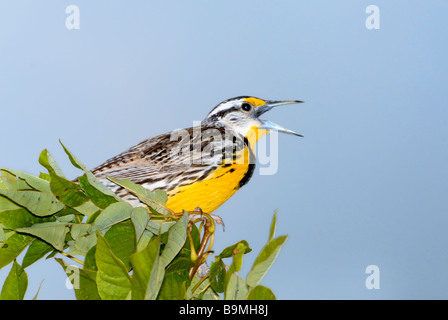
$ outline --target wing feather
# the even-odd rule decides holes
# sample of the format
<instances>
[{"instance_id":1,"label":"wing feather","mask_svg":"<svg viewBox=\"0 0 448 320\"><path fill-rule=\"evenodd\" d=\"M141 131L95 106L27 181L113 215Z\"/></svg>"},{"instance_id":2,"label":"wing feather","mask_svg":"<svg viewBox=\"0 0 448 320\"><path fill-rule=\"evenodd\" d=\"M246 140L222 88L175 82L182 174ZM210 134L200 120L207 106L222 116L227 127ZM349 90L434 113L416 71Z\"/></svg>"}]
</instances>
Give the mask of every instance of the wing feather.
<instances>
[{"instance_id":1,"label":"wing feather","mask_svg":"<svg viewBox=\"0 0 448 320\"><path fill-rule=\"evenodd\" d=\"M129 179L135 183L149 183L159 181L165 179L168 181L181 181L180 176L195 176L200 177L210 172L220 164L225 156L223 152L215 152L224 150L224 138L218 139L212 135L205 136L203 127L199 135L195 133L194 128L187 129L180 129L145 140L105 162L92 170L93 174L102 179L106 179L107 176L119 179ZM219 130L220 134L225 131Z\"/></svg>"}]
</instances>

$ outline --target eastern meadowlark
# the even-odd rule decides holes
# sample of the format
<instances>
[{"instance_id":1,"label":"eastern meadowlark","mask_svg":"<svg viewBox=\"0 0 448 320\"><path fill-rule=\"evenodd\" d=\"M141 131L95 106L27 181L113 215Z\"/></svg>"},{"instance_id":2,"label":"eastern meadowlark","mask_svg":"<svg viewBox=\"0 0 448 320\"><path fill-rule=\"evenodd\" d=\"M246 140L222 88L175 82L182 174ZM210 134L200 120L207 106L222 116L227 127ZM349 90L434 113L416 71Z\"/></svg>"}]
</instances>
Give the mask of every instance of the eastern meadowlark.
<instances>
[{"instance_id":1,"label":"eastern meadowlark","mask_svg":"<svg viewBox=\"0 0 448 320\"><path fill-rule=\"evenodd\" d=\"M106 178L127 179L151 191L158 189L166 191L168 196L166 206L174 212L193 211L199 208L208 214L215 210L250 180L255 168L255 157L254 148L257 140L271 130L301 136L294 132L272 122L259 119L259 116L277 106L303 102L298 100L280 101L270 101L248 96L241 96L224 101L216 106L198 126L176 130L145 140L93 169L92 172L106 185L126 201L135 206L141 205L138 199L125 189L111 182Z\"/></svg>"}]
</instances>

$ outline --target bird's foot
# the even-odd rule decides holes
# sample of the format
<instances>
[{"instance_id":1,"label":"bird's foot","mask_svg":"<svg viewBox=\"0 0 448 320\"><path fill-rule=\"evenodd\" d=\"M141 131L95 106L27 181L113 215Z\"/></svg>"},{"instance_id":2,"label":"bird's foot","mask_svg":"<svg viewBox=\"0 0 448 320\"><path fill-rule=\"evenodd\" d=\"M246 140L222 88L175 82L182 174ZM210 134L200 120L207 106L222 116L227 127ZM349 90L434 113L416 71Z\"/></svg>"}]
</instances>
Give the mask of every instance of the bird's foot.
<instances>
[{"instance_id":1,"label":"bird's foot","mask_svg":"<svg viewBox=\"0 0 448 320\"><path fill-rule=\"evenodd\" d=\"M203 212L201 208L198 207L197 206L193 212L190 211L189 214L189 221L193 222L204 221L205 224L207 221L207 217ZM225 231L225 225L223 220L220 216L212 214L208 214L214 221L216 223L220 225L222 225L223 231Z\"/></svg>"}]
</instances>

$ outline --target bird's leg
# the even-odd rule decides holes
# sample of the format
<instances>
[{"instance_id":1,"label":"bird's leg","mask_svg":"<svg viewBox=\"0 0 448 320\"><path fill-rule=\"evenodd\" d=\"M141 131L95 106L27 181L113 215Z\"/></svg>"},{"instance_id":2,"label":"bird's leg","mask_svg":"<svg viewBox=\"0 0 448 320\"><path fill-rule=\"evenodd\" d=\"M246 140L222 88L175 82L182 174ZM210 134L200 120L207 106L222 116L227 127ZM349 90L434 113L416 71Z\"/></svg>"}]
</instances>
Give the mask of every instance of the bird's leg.
<instances>
[{"instance_id":1,"label":"bird's leg","mask_svg":"<svg viewBox=\"0 0 448 320\"><path fill-rule=\"evenodd\" d=\"M190 246L192 251L192 257L195 257L195 265L190 269L189 273L190 279L192 279L200 266L205 262L212 249L214 241L214 233L216 228L214 219L207 213L203 213L200 208L196 208L194 212L200 212L200 219L190 219L190 223L194 224L199 221L202 221L204 228L204 233L200 244L197 253L192 250L195 250L193 246Z\"/></svg>"}]
</instances>

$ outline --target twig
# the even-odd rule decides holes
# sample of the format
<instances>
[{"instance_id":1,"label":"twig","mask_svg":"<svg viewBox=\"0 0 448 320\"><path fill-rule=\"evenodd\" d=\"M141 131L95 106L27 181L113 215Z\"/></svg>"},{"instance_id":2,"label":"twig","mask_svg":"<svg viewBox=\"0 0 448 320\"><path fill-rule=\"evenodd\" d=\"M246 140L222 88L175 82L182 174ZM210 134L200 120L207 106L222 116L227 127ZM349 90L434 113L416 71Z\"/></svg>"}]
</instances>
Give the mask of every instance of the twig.
<instances>
[{"instance_id":1,"label":"twig","mask_svg":"<svg viewBox=\"0 0 448 320\"><path fill-rule=\"evenodd\" d=\"M61 254L70 259L71 259L76 262L82 265L83 266L84 266L84 262L83 262L80 260L70 255L66 254L67 253L60 251L62 252L58 252Z\"/></svg>"}]
</instances>

